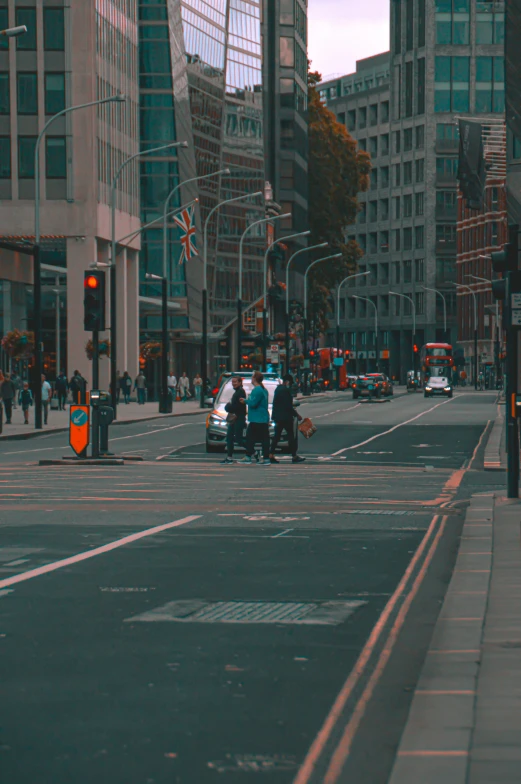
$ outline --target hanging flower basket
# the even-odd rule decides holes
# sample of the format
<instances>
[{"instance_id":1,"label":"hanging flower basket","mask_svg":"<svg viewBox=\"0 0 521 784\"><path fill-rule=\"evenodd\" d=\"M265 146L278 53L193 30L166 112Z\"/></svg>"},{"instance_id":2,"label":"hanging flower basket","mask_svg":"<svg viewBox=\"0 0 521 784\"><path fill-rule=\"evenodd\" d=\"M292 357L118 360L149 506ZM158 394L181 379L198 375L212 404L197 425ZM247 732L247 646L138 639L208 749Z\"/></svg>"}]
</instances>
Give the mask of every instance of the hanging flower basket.
<instances>
[{"instance_id":1,"label":"hanging flower basket","mask_svg":"<svg viewBox=\"0 0 521 784\"><path fill-rule=\"evenodd\" d=\"M32 356L34 352L34 333L15 329L6 334L2 339L1 346L12 359L26 359Z\"/></svg>"},{"instance_id":2,"label":"hanging flower basket","mask_svg":"<svg viewBox=\"0 0 521 784\"><path fill-rule=\"evenodd\" d=\"M110 340L101 340L99 343L99 357L105 356L110 357L111 350L111 345ZM88 340L85 346L86 355L88 359L92 361L94 353L94 348L92 340Z\"/></svg>"},{"instance_id":3,"label":"hanging flower basket","mask_svg":"<svg viewBox=\"0 0 521 784\"><path fill-rule=\"evenodd\" d=\"M149 341L140 345L140 359L144 361L154 360L162 356L162 344L159 342Z\"/></svg>"}]
</instances>

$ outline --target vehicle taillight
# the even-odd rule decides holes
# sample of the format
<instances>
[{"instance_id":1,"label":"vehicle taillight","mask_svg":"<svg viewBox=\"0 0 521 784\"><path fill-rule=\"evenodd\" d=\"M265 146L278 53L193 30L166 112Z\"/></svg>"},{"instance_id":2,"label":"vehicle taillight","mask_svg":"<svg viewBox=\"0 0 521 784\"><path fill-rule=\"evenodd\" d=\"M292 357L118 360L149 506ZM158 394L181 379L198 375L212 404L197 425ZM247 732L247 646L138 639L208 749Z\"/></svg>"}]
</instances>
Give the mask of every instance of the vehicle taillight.
<instances>
[{"instance_id":1,"label":"vehicle taillight","mask_svg":"<svg viewBox=\"0 0 521 784\"><path fill-rule=\"evenodd\" d=\"M215 387L212 391L212 396L214 396L214 397L218 394L219 390L219 387Z\"/></svg>"}]
</instances>

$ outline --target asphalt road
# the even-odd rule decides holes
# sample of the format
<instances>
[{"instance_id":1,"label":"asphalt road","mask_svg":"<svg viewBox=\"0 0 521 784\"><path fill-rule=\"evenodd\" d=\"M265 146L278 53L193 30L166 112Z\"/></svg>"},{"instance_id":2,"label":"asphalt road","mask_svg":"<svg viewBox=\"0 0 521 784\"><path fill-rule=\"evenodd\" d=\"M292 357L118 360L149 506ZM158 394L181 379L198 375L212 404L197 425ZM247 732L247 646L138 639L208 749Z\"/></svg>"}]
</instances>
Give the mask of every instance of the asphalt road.
<instances>
[{"instance_id":1,"label":"asphalt road","mask_svg":"<svg viewBox=\"0 0 521 784\"><path fill-rule=\"evenodd\" d=\"M487 431L496 414L495 394L468 391L448 401L403 395L388 403L358 403L341 394L304 404L301 411L315 420L319 432L300 447L308 462L296 466L285 460L278 466L225 466L204 451L204 417L159 420L117 429L112 443L120 453L142 454L144 462L122 467L38 467L38 458L66 454L64 433L2 445L0 461L0 647L4 682L0 736L0 780L20 784L49 781L55 784L159 784L246 781L262 772L263 782L386 784L415 683L454 561L468 494L500 485L504 478L482 472L482 453Z\"/></svg>"}]
</instances>

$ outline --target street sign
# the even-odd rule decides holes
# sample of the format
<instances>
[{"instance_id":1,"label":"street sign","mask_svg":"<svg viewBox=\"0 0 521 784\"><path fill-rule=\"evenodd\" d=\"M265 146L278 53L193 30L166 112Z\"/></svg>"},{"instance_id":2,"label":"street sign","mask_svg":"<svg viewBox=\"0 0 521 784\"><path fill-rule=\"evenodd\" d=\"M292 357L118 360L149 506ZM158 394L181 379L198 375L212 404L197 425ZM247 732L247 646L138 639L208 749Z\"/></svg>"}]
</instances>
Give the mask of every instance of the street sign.
<instances>
[{"instance_id":1,"label":"street sign","mask_svg":"<svg viewBox=\"0 0 521 784\"><path fill-rule=\"evenodd\" d=\"M388 360L390 357L390 353L389 349L385 349L381 351L380 352L380 358Z\"/></svg>"},{"instance_id":2,"label":"street sign","mask_svg":"<svg viewBox=\"0 0 521 784\"><path fill-rule=\"evenodd\" d=\"M89 445L90 439L89 421L90 415L90 411L89 406L81 405L71 405L70 411L69 443L74 452L79 456L83 454Z\"/></svg>"},{"instance_id":3,"label":"street sign","mask_svg":"<svg viewBox=\"0 0 521 784\"><path fill-rule=\"evenodd\" d=\"M521 309L521 293L512 293L511 298L511 305L512 309Z\"/></svg>"},{"instance_id":4,"label":"street sign","mask_svg":"<svg viewBox=\"0 0 521 784\"><path fill-rule=\"evenodd\" d=\"M512 326L521 326L521 309L516 309L511 311L511 322Z\"/></svg>"},{"instance_id":5,"label":"street sign","mask_svg":"<svg viewBox=\"0 0 521 784\"><path fill-rule=\"evenodd\" d=\"M271 363L274 364L278 364L279 362L279 345L277 344L271 344Z\"/></svg>"},{"instance_id":6,"label":"street sign","mask_svg":"<svg viewBox=\"0 0 521 784\"><path fill-rule=\"evenodd\" d=\"M344 363L344 359L341 357L335 357L333 361L334 366L337 367L342 367Z\"/></svg>"}]
</instances>

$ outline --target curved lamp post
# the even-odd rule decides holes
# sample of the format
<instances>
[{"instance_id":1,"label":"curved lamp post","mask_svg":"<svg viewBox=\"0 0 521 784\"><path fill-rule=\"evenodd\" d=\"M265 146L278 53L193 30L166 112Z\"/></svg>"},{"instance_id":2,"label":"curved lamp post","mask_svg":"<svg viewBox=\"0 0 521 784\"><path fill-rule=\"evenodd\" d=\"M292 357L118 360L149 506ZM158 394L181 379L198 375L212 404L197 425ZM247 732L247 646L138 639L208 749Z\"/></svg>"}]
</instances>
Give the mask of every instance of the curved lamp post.
<instances>
[{"instance_id":1,"label":"curved lamp post","mask_svg":"<svg viewBox=\"0 0 521 784\"><path fill-rule=\"evenodd\" d=\"M286 298L285 321L285 337L286 355L288 367L289 369L289 291L289 274L291 265L295 258L296 258L302 254L310 251L323 248L328 247L328 242L322 242L322 243L297 250L289 259L286 268Z\"/></svg>"},{"instance_id":2,"label":"curved lamp post","mask_svg":"<svg viewBox=\"0 0 521 784\"><path fill-rule=\"evenodd\" d=\"M414 346L416 343L416 306L412 297L404 294L392 291L389 291L389 294L395 296L408 300L411 303L413 320L412 352L412 360L413 370L416 375L416 355L414 351Z\"/></svg>"}]
</instances>

